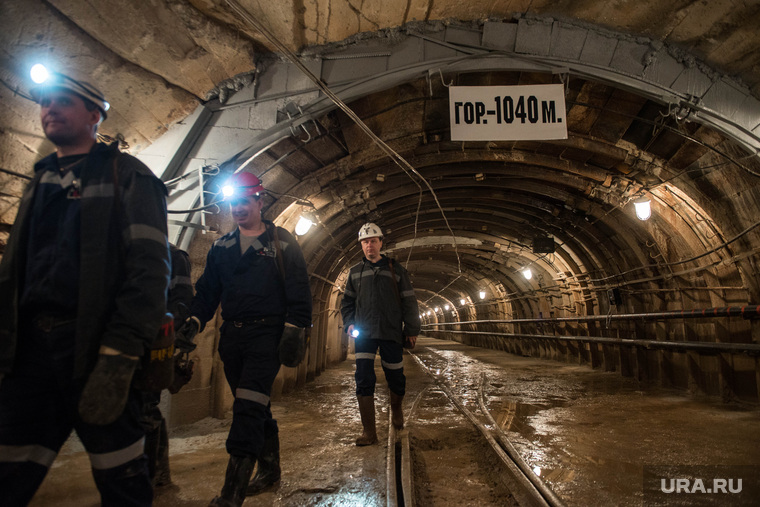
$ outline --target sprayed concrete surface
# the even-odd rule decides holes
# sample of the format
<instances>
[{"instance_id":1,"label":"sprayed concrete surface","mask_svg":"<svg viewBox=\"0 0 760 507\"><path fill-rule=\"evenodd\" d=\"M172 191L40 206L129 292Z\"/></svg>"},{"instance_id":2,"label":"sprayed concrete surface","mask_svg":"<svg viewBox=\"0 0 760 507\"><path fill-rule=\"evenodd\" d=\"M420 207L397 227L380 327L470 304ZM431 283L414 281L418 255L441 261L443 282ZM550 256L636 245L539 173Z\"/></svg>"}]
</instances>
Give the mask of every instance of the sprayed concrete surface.
<instances>
[{"instance_id":1,"label":"sprayed concrete surface","mask_svg":"<svg viewBox=\"0 0 760 507\"><path fill-rule=\"evenodd\" d=\"M422 338L414 351L427 367L441 374L469 409L477 412L477 391L482 382L489 409L531 467L535 468L567 505L641 505L643 465L760 465L760 435L757 431L760 413L757 408L696 399L677 392L644 390L632 380L578 366L514 356L501 351L473 348L453 342ZM283 479L277 488L246 500L245 505L302 506L380 506L386 504L387 388L377 359L377 415L380 444L358 449L353 443L361 428L355 402L352 360L334 366L299 391L273 403L273 412L279 423ZM435 383L410 356L405 357L407 396L404 402L411 445L417 506L516 505L501 476L499 463L472 425L455 409ZM156 490L155 506L205 506L220 490L228 456L223 448L230 421L210 418L172 430L170 447L173 484ZM88 458L74 437L65 446L31 505L71 507L96 506L100 501L91 478Z\"/></svg>"}]
</instances>

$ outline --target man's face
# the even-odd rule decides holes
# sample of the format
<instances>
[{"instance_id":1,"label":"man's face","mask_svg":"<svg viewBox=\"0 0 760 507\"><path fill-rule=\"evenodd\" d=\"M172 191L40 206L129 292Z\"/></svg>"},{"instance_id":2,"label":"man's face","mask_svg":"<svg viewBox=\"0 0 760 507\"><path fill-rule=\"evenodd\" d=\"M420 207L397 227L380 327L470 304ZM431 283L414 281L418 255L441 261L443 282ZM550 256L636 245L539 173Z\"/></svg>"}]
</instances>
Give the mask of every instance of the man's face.
<instances>
[{"instance_id":1,"label":"man's face","mask_svg":"<svg viewBox=\"0 0 760 507\"><path fill-rule=\"evenodd\" d=\"M83 99L76 94L64 89L53 89L41 96L39 101L41 109L40 113L42 128L47 138L57 146L74 146L95 139L95 126L100 122L100 113L98 109L88 110Z\"/></svg>"},{"instance_id":2,"label":"man's face","mask_svg":"<svg viewBox=\"0 0 760 507\"><path fill-rule=\"evenodd\" d=\"M260 215L263 204L261 200L250 196L233 199L230 201L231 211L233 219L237 225L246 228L251 228L256 226L260 220Z\"/></svg>"},{"instance_id":3,"label":"man's face","mask_svg":"<svg viewBox=\"0 0 760 507\"><path fill-rule=\"evenodd\" d=\"M366 258L372 262L377 262L381 257L380 252L382 245L382 241L377 237L364 238L366 239L361 240L362 249L364 254Z\"/></svg>"}]
</instances>

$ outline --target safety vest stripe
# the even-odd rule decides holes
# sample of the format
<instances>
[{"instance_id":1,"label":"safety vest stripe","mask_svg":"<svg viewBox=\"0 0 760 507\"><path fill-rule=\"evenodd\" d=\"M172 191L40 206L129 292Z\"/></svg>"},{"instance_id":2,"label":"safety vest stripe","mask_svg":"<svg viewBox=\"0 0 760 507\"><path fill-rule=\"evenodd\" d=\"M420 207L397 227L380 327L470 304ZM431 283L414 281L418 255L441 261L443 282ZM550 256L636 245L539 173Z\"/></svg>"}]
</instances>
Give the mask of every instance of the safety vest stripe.
<instances>
[{"instance_id":1,"label":"safety vest stripe","mask_svg":"<svg viewBox=\"0 0 760 507\"><path fill-rule=\"evenodd\" d=\"M49 469L57 456L57 452L45 447L38 445L25 445L21 446L7 445L0 445L0 462L34 462Z\"/></svg>"},{"instance_id":2,"label":"safety vest stripe","mask_svg":"<svg viewBox=\"0 0 760 507\"><path fill-rule=\"evenodd\" d=\"M237 388L236 393L236 398L244 399L250 401L266 406L270 403L270 397L263 393L258 392L242 388Z\"/></svg>"},{"instance_id":3,"label":"safety vest stripe","mask_svg":"<svg viewBox=\"0 0 760 507\"><path fill-rule=\"evenodd\" d=\"M403 360L402 362L394 363L390 363L383 361L381 361L382 367L387 369L394 370L403 369Z\"/></svg>"},{"instance_id":4,"label":"safety vest stripe","mask_svg":"<svg viewBox=\"0 0 760 507\"><path fill-rule=\"evenodd\" d=\"M352 280L358 280L359 278L370 277L374 276L375 274L373 270L368 270L366 269L360 272L351 274ZM380 276L391 277L391 272L382 269L376 274Z\"/></svg>"},{"instance_id":5,"label":"safety vest stripe","mask_svg":"<svg viewBox=\"0 0 760 507\"><path fill-rule=\"evenodd\" d=\"M102 470L112 469L127 463L138 458L143 455L144 449L145 438L143 437L127 447L119 450L106 453L89 453L90 461L93 469Z\"/></svg>"},{"instance_id":6,"label":"safety vest stripe","mask_svg":"<svg viewBox=\"0 0 760 507\"><path fill-rule=\"evenodd\" d=\"M163 245L167 243L167 237L165 233L159 229L154 227L142 224L134 224L129 226L128 230L130 239L131 241L140 240L151 240Z\"/></svg>"},{"instance_id":7,"label":"safety vest stripe","mask_svg":"<svg viewBox=\"0 0 760 507\"><path fill-rule=\"evenodd\" d=\"M375 357L375 353L356 353L355 356L357 360L362 359L366 359L373 360L374 362Z\"/></svg>"},{"instance_id":8,"label":"safety vest stripe","mask_svg":"<svg viewBox=\"0 0 760 507\"><path fill-rule=\"evenodd\" d=\"M254 251L262 250L264 247L264 245L260 242L258 238L257 238L251 243L251 247L252 247Z\"/></svg>"},{"instance_id":9,"label":"safety vest stripe","mask_svg":"<svg viewBox=\"0 0 760 507\"><path fill-rule=\"evenodd\" d=\"M82 198L107 197L113 197L114 193L113 182L103 182L98 184L90 184L84 187L82 191Z\"/></svg>"},{"instance_id":10,"label":"safety vest stripe","mask_svg":"<svg viewBox=\"0 0 760 507\"><path fill-rule=\"evenodd\" d=\"M72 172L66 173L63 177L51 171L45 171L40 180L40 184L49 184L59 186L63 188L66 188L72 185L76 178Z\"/></svg>"},{"instance_id":11,"label":"safety vest stripe","mask_svg":"<svg viewBox=\"0 0 760 507\"><path fill-rule=\"evenodd\" d=\"M215 242L215 246L222 248L230 248L236 245L237 243L234 237L223 241L220 239Z\"/></svg>"},{"instance_id":12,"label":"safety vest stripe","mask_svg":"<svg viewBox=\"0 0 760 507\"><path fill-rule=\"evenodd\" d=\"M401 297L410 297L414 296L414 290L409 290L407 291L402 291L400 294Z\"/></svg>"}]
</instances>

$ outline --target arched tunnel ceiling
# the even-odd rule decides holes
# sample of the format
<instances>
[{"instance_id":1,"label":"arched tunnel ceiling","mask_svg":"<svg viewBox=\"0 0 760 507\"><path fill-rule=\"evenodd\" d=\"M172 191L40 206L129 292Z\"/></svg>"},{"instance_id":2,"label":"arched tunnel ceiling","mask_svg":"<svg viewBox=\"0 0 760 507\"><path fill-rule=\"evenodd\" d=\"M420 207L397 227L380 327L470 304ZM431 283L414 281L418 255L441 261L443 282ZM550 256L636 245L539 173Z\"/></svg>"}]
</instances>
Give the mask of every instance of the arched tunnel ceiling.
<instances>
[{"instance_id":1,"label":"arched tunnel ceiling","mask_svg":"<svg viewBox=\"0 0 760 507\"><path fill-rule=\"evenodd\" d=\"M530 313L536 307L518 302L551 292L558 299L556 308L574 312L579 301L597 300L611 286L641 291L642 283L660 287L680 271L679 262L698 256L755 223L755 218L730 204L730 197L719 203L714 201L716 187L740 187L754 193L760 167L740 146L710 128L668 116L668 107L615 87L571 76L567 81L568 139L555 141L483 142L451 142L449 132L447 84L508 85L558 82L559 77L548 73L522 72L471 72L441 75L441 79L420 79L363 97L348 104L366 124L416 169L423 180L394 164L342 111L333 110L258 153L252 161L245 152L225 170L234 170L246 159L248 169L273 183L291 180L293 185L268 199L268 215L292 227L299 214L313 206L320 225L300 239L312 272L327 280L336 280L361 254L354 237L360 224L371 219L386 229L388 251L407 265L425 308L466 299L479 303L478 291L486 290L488 301L511 301L517 313ZM635 219L630 201L644 190L654 198L655 216L647 223ZM552 237L558 249L552 254L535 254L531 249L535 238ZM536 274L530 282L521 273L527 266ZM685 263L686 268L705 267L710 263ZM750 281L742 296L755 287Z\"/></svg>"},{"instance_id":2,"label":"arched tunnel ceiling","mask_svg":"<svg viewBox=\"0 0 760 507\"><path fill-rule=\"evenodd\" d=\"M638 295L637 304L658 308L760 299L754 278L759 164L745 141L731 138L717 126L694 121L680 121L666 104L626 83L559 71L471 68L408 79L352 97L349 105L369 127L419 172L409 175L391 161L343 112L331 107L307 120L295 132L254 151L258 154L245 168L260 175L272 192L267 198L267 216L292 229L304 203L313 203L320 224L300 239L311 273L325 283L337 282L361 255L355 233L363 221L376 221L386 230L389 253L407 264L425 307L487 292L489 304L508 301L518 316L540 310L589 311L612 286ZM102 132L115 138L119 133L136 152L148 146L188 115L202 98L217 114L237 91L260 86L254 79L272 45L222 2L165 0L147 3L51 1L3 2L2 119L4 147L0 166L15 174L30 174L32 161L49 151L36 124L36 108L6 88L23 89L22 67L41 49L97 81L115 106ZM383 30L418 20L462 19L476 32L487 19L545 23L550 16L628 35L657 49L656 41L676 48L678 64L702 69L716 81L732 75L732 84L755 100L760 86L756 31L760 7L746 2L519 2L407 2L395 9L384 2L358 8L347 2L311 5L241 2L241 6L267 24L285 45L306 55L326 52L315 45L350 40L333 46L336 51L367 39L395 36ZM569 139L553 141L451 142L448 123L448 92L445 85L507 85L565 83ZM12 223L23 180L2 172L2 215L5 225ZM635 219L630 201L644 190L653 198L654 217L645 223ZM220 164L224 175L239 167L252 153L236 150L231 159L210 157L209 164ZM552 254L532 253L536 237L553 237L558 249ZM669 296L668 290L694 291L687 296ZM527 266L536 273L529 281L520 272ZM538 295L546 296L547 308L537 304ZM220 182L210 178L209 190Z\"/></svg>"}]
</instances>

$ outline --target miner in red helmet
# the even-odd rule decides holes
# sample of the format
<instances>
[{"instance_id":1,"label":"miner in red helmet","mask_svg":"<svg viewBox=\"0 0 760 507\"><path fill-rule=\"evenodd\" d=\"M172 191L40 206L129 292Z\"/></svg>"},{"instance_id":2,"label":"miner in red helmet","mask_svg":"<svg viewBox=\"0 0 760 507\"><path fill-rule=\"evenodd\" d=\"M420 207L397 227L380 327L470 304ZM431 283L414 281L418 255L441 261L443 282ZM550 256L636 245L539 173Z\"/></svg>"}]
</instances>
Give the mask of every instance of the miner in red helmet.
<instances>
[{"instance_id":1,"label":"miner in red helmet","mask_svg":"<svg viewBox=\"0 0 760 507\"><path fill-rule=\"evenodd\" d=\"M306 265L300 248L292 234L261 217L263 188L259 178L248 172L241 171L233 175L223 189L233 219L237 225L236 229L217 240L209 251L204 272L196 284L196 293L190 308L190 316L178 333L178 347L185 350L194 349L193 338L215 314L217 307L221 303L223 323L220 329L219 353L224 365L225 376L235 397L233 404L233 419L226 445L230 457L221 494L212 501L211 506L240 506L246 496L261 492L280 481L278 426L271 413L270 397L272 385L281 365L295 366L300 359L289 346L304 343L304 331L311 326L312 301ZM252 470L258 462L257 474L251 481Z\"/></svg>"}]
</instances>

